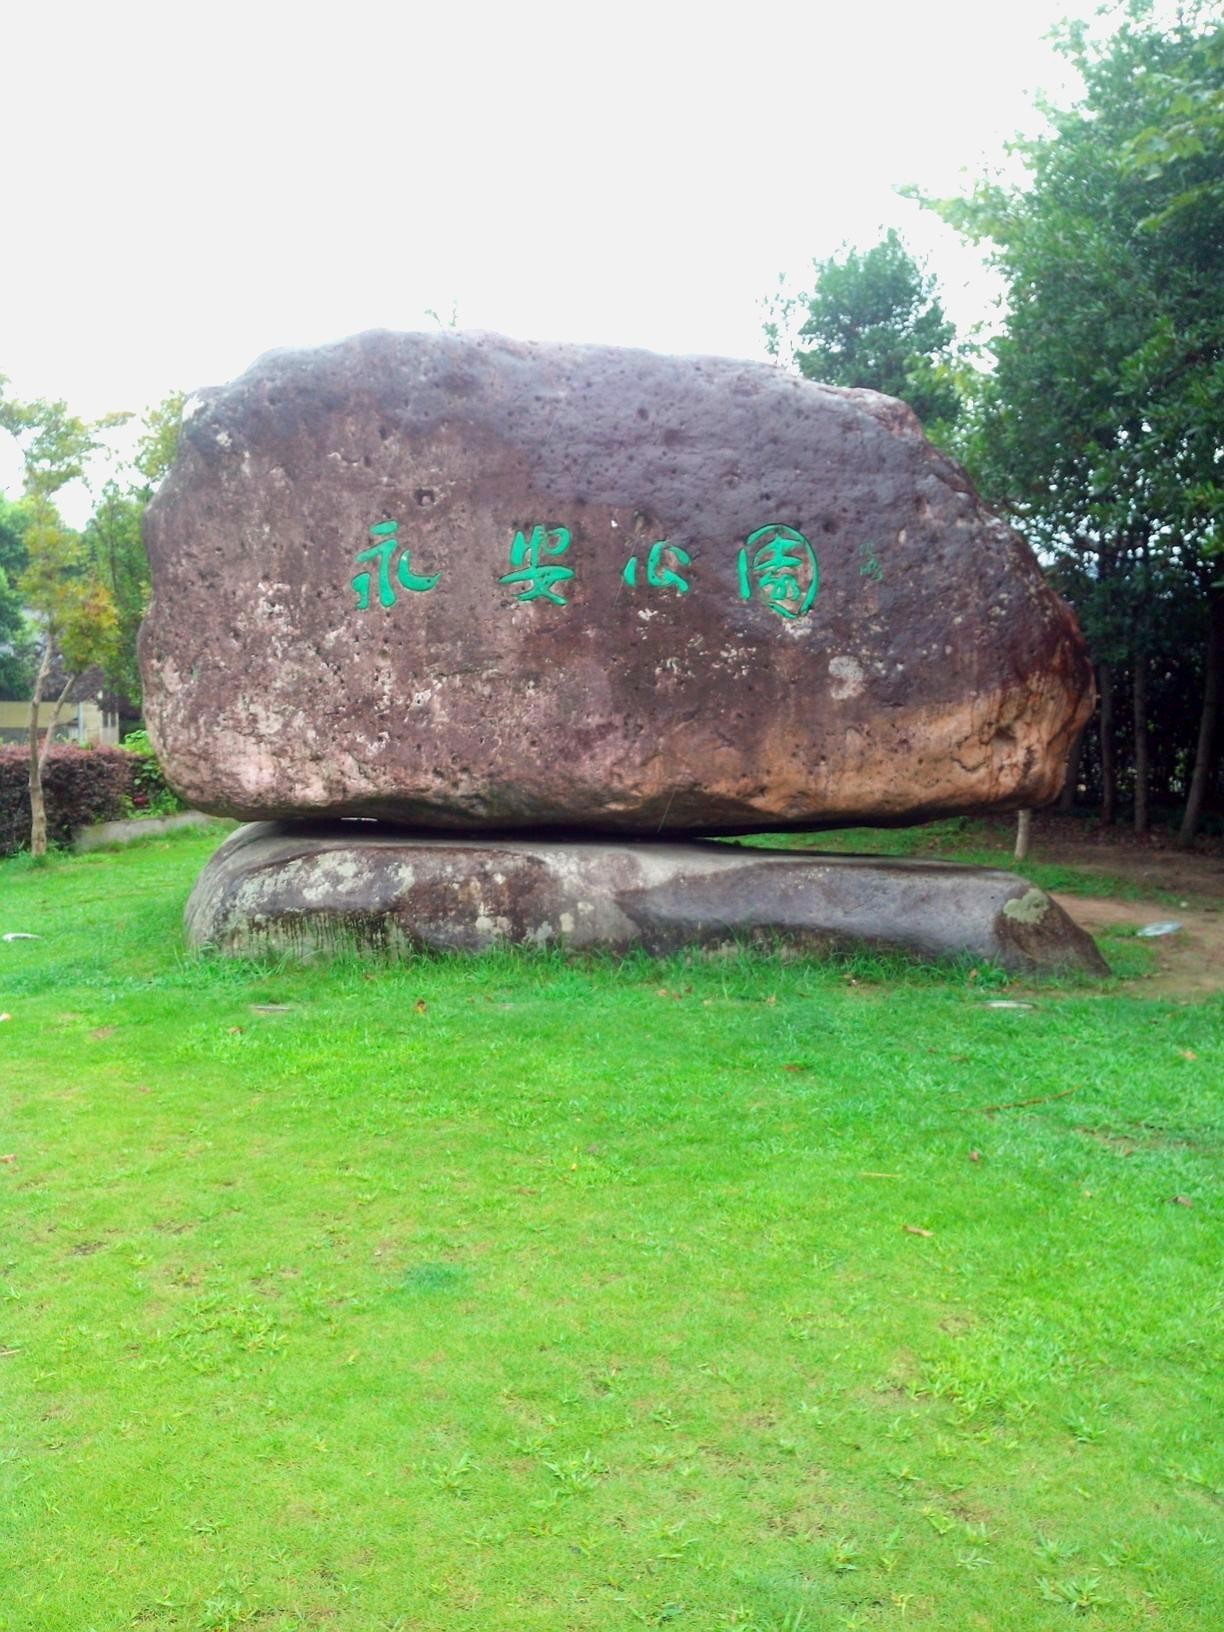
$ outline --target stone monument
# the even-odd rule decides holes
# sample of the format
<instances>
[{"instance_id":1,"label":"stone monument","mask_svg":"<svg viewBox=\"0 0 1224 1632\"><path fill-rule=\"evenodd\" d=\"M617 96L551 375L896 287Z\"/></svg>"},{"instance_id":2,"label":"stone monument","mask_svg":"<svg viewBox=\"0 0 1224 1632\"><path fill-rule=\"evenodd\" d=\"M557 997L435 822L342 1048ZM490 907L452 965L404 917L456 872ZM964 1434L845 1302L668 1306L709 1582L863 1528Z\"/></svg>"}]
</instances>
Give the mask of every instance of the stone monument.
<instances>
[{"instance_id":1,"label":"stone monument","mask_svg":"<svg viewBox=\"0 0 1224 1632\"><path fill-rule=\"evenodd\" d=\"M906 406L873 393L824 387L755 363L516 342L490 335L369 333L316 351L270 353L237 381L188 402L178 458L145 519L155 595L140 639L148 725L169 779L194 807L260 824L235 834L206 869L187 912L190 940L230 948L325 945L345 937L391 947L526 943L649 948L778 936L808 945L876 944L993 955L1014 966L1099 962L1093 946L1048 899L1008 873L748 849L711 842L719 836L927 819L1040 805L1058 794L1070 743L1091 708L1091 673L1078 629L1021 539L983 506L961 468L930 446Z\"/></svg>"}]
</instances>

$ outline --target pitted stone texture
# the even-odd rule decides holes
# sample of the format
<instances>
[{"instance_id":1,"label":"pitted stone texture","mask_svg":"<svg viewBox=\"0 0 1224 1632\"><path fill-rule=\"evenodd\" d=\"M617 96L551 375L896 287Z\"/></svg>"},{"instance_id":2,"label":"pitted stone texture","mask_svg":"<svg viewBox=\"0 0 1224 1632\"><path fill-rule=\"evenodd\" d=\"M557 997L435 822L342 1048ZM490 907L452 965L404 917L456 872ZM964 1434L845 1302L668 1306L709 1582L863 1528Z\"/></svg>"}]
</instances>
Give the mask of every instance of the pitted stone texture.
<instances>
[{"instance_id":1,"label":"pitted stone texture","mask_svg":"<svg viewBox=\"0 0 1224 1632\"><path fill-rule=\"evenodd\" d=\"M141 641L147 723L171 782L195 808L243 818L354 814L455 831L560 828L650 835L919 820L951 813L1041 805L1060 790L1068 747L1091 707L1091 677L1079 631L1021 539L984 509L962 470L930 446L906 406L873 393L827 388L758 363L513 342L494 336L368 334L315 351L270 353L238 381L190 403L177 462L146 516L155 595ZM761 575L742 572L740 552L756 529L780 524L802 533L819 565L819 590L807 611L780 614ZM525 602L534 581L507 582L514 539L537 528L569 530L567 551L539 560L574 574ZM394 521L383 606L377 562L355 559ZM351 580L366 570L365 611Z\"/></svg>"},{"instance_id":2,"label":"pitted stone texture","mask_svg":"<svg viewBox=\"0 0 1224 1632\"><path fill-rule=\"evenodd\" d=\"M200 876L185 913L189 944L234 953L264 952L305 954L346 944L402 952L430 949L482 950L501 944L663 952L683 947L783 941L815 952L864 946L903 950L927 957L969 955L992 959L1012 970L1074 967L1101 975L1108 972L1093 942L1050 898L1011 873L939 863L767 851L716 843L427 838L350 821L325 823L257 824L239 829L220 847Z\"/></svg>"}]
</instances>

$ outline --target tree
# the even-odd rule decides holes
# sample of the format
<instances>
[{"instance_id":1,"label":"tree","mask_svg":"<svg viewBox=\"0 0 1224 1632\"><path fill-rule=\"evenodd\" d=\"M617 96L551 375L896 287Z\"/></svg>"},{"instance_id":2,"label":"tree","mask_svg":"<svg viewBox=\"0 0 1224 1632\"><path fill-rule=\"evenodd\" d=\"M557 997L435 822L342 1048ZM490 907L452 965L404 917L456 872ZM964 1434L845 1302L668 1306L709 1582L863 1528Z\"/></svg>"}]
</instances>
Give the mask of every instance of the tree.
<instances>
[{"instance_id":1,"label":"tree","mask_svg":"<svg viewBox=\"0 0 1224 1632\"><path fill-rule=\"evenodd\" d=\"M925 425L954 423L960 407L955 375L954 326L946 320L931 277L927 276L906 250L895 230L890 229L881 242L863 253L853 250L814 264L815 280L811 293L789 298L783 293L771 304L765 331L770 353L781 360L788 349L803 376L831 384L872 389L907 401Z\"/></svg>"},{"instance_id":2,"label":"tree","mask_svg":"<svg viewBox=\"0 0 1224 1632\"><path fill-rule=\"evenodd\" d=\"M27 697L33 679L35 643L17 586L27 560L24 538L30 519L27 508L0 498L0 698Z\"/></svg>"},{"instance_id":3,"label":"tree","mask_svg":"<svg viewBox=\"0 0 1224 1632\"><path fill-rule=\"evenodd\" d=\"M26 562L17 587L42 632L42 652L32 689L29 720L29 789L31 812L31 853L36 858L46 854L47 843L42 773L61 709L78 677L90 666L110 659L117 630L117 617L111 592L89 569L88 558L79 538L63 526L52 497L69 481L83 477L89 457L99 445L97 433L115 420L88 424L69 412L65 403L40 400L24 403L0 396L0 425L18 440L24 459L24 487L30 519L24 538ZM39 742L39 704L57 659L67 672L58 692L51 723ZM0 378L0 393L7 382Z\"/></svg>"},{"instance_id":4,"label":"tree","mask_svg":"<svg viewBox=\"0 0 1224 1632\"><path fill-rule=\"evenodd\" d=\"M111 687L137 707L142 694L137 656L137 636L149 599L150 577L141 528L145 501L140 495L124 490L116 480L105 483L93 512L83 532L81 543L92 573L107 588L116 611L115 640L104 670Z\"/></svg>"},{"instance_id":5,"label":"tree","mask_svg":"<svg viewBox=\"0 0 1224 1632\"><path fill-rule=\"evenodd\" d=\"M1083 76L1084 96L1068 111L1046 109L1052 131L1019 147L1030 175L1024 188L983 183L967 198L932 203L953 225L989 245L1009 284L1009 312L976 406L973 466L987 491L1033 539L1073 595L1098 662L1100 763L1105 815L1112 817L1116 789L1114 715L1123 706L1130 716L1136 827L1147 826L1150 687L1184 655L1171 642L1191 622L1203 695L1197 749L1187 744L1175 776L1187 797L1182 837L1192 838L1211 777L1224 656L1221 562L1224 503L1217 451L1224 438L1224 192L1220 184L1221 30L1194 12L1167 28L1155 26L1147 0L1134 0L1104 44L1090 43L1084 25L1066 26L1061 44ZM1193 133L1161 137L1161 126L1191 119Z\"/></svg>"},{"instance_id":6,"label":"tree","mask_svg":"<svg viewBox=\"0 0 1224 1632\"><path fill-rule=\"evenodd\" d=\"M1193 50L1172 73L1156 67L1144 73L1138 83L1149 110L1150 122L1124 145L1122 156L1123 167L1149 181L1157 180L1185 159L1205 159L1209 162L1164 206L1141 224L1157 230L1183 209L1204 206L1218 208L1224 200L1224 168L1217 162L1224 145L1224 28L1198 36Z\"/></svg>"},{"instance_id":7,"label":"tree","mask_svg":"<svg viewBox=\"0 0 1224 1632\"><path fill-rule=\"evenodd\" d=\"M137 443L133 467L143 481L107 481L85 530L83 543L93 571L109 589L117 612L116 642L106 673L112 687L137 707L142 696L136 641L152 588L142 532L144 510L173 461L177 449L184 394L172 393L143 417L143 432Z\"/></svg>"},{"instance_id":8,"label":"tree","mask_svg":"<svg viewBox=\"0 0 1224 1632\"><path fill-rule=\"evenodd\" d=\"M172 392L145 414L143 421L143 434L138 442L135 463L137 470L145 477L144 499L149 499L169 470L176 456L182 424L182 414L187 395L182 392Z\"/></svg>"},{"instance_id":9,"label":"tree","mask_svg":"<svg viewBox=\"0 0 1224 1632\"><path fill-rule=\"evenodd\" d=\"M1144 76L1141 83L1151 120L1122 150L1124 170L1153 183L1172 178L1178 189L1170 200L1140 223L1151 234L1180 224L1183 213L1214 237L1217 257L1224 249L1219 225L1224 219L1224 28L1197 36L1178 62ZM1205 551L1210 571L1203 698L1192 772L1180 836L1184 845L1191 842L1199 824L1218 748L1224 703L1224 537L1219 526ZM1214 416L1210 392L1203 394L1209 437L1214 424L1218 449L1221 393L1216 390ZM1207 477L1198 495L1220 515L1222 493L1219 484Z\"/></svg>"}]
</instances>

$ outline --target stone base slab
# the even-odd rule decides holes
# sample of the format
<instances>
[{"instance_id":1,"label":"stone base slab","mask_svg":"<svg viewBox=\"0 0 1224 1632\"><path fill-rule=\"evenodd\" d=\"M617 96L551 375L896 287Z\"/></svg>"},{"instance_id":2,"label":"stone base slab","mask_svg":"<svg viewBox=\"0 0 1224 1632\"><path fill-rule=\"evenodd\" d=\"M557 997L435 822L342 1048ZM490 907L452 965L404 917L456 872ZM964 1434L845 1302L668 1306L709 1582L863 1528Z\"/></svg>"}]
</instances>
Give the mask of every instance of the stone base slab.
<instances>
[{"instance_id":1,"label":"stone base slab","mask_svg":"<svg viewBox=\"0 0 1224 1632\"><path fill-rule=\"evenodd\" d=\"M232 954L265 953L307 955L348 945L401 953L429 950L481 951L501 944L664 953L683 947L786 943L811 953L865 948L901 950L926 957L967 955L993 960L1013 971L1066 968L1109 973L1094 943L1049 896L1010 872L943 863L766 850L709 842L426 837L369 822L344 820L318 823L258 823L241 827L221 845L198 879L185 913L188 942Z\"/></svg>"},{"instance_id":2,"label":"stone base slab","mask_svg":"<svg viewBox=\"0 0 1224 1632\"><path fill-rule=\"evenodd\" d=\"M86 852L110 846L125 844L146 838L160 836L183 828L207 825L218 819L204 812L190 810L161 817L145 817L122 819L94 824L77 829L73 835L72 848L78 852Z\"/></svg>"}]
</instances>

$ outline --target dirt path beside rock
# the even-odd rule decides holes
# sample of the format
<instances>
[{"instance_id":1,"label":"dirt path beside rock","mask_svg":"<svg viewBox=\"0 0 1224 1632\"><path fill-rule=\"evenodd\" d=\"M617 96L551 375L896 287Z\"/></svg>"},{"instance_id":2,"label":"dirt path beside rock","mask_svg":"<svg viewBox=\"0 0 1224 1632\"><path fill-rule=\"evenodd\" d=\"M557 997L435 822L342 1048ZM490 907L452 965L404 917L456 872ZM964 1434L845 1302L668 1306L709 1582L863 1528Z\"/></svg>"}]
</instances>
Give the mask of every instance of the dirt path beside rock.
<instances>
[{"instance_id":1,"label":"dirt path beside rock","mask_svg":"<svg viewBox=\"0 0 1224 1632\"><path fill-rule=\"evenodd\" d=\"M1156 973L1130 983L1137 993L1198 1001L1224 991L1224 903L1182 908L1159 902L1125 901L1112 898L1055 894L1054 898L1077 924L1094 935L1123 924L1136 928L1159 922L1176 921L1183 927L1174 934L1145 941L1156 957Z\"/></svg>"},{"instance_id":2,"label":"dirt path beside rock","mask_svg":"<svg viewBox=\"0 0 1224 1632\"><path fill-rule=\"evenodd\" d=\"M1204 900L1210 904L1224 906L1224 858L1218 855L1118 847L1103 855L1100 847L1062 845L1051 855L1044 849L1032 853L1039 859L1055 859L1085 872L1106 874L1124 878L1133 884L1146 889L1167 891L1194 898L1190 905L1199 905Z\"/></svg>"}]
</instances>

